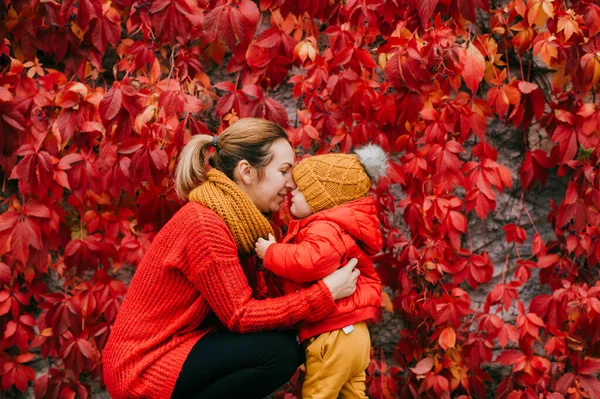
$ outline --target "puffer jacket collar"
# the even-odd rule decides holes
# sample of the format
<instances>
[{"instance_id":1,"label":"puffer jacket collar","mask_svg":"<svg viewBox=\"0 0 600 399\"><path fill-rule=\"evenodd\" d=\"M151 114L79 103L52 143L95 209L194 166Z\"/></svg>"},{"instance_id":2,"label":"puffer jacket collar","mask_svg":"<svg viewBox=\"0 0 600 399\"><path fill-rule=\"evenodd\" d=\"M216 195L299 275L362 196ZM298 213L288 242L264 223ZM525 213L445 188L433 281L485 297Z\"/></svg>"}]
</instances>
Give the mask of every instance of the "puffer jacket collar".
<instances>
[{"instance_id":1,"label":"puffer jacket collar","mask_svg":"<svg viewBox=\"0 0 600 399\"><path fill-rule=\"evenodd\" d=\"M291 242L299 231L314 221L330 221L335 223L351 235L358 243L361 248L369 255L374 255L380 251L381 247L381 237L377 232L380 226L380 222L377 216L377 211L373 197L365 197L338 206L333 208L318 212L306 218L293 220L289 224L287 233L284 242Z\"/></svg>"}]
</instances>

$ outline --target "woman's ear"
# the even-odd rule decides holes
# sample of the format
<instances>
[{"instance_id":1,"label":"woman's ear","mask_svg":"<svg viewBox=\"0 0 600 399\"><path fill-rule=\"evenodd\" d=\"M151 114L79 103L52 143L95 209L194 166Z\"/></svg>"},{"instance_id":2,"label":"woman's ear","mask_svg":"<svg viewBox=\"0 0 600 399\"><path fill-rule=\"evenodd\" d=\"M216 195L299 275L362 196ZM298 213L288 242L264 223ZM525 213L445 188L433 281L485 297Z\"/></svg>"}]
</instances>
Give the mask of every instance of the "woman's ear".
<instances>
[{"instance_id":1,"label":"woman's ear","mask_svg":"<svg viewBox=\"0 0 600 399\"><path fill-rule=\"evenodd\" d=\"M241 160L236 167L236 171L242 183L246 185L253 185L254 175L254 169L247 160Z\"/></svg>"}]
</instances>

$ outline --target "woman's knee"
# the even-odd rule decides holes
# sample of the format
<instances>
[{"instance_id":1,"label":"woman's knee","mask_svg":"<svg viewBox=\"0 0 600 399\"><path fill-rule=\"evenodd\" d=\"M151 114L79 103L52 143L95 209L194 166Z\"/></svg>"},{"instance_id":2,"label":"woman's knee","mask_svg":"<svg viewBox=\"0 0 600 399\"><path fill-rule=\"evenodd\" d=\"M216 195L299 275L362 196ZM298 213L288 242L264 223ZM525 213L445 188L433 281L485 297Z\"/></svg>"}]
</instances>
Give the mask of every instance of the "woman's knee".
<instances>
[{"instance_id":1,"label":"woman's knee","mask_svg":"<svg viewBox=\"0 0 600 399\"><path fill-rule=\"evenodd\" d=\"M262 350L260 362L262 367L271 369L274 373L279 373L283 376L291 377L299 366L305 361L304 353L301 347L298 343L294 334L286 332L269 332L262 336L264 352Z\"/></svg>"}]
</instances>

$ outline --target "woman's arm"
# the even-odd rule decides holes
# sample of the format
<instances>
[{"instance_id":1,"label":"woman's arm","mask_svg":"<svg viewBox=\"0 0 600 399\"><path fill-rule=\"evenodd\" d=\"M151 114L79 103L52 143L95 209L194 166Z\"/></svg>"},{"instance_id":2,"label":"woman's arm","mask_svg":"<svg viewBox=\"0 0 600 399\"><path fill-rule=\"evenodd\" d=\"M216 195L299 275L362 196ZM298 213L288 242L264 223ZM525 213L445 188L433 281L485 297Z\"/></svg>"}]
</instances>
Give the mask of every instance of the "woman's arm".
<instances>
[{"instance_id":1,"label":"woman's arm","mask_svg":"<svg viewBox=\"0 0 600 399\"><path fill-rule=\"evenodd\" d=\"M188 232L190 238L188 243L186 264L181 270L197 288L223 323L232 331L245 332L291 327L301 320L312 321L322 320L335 309L335 302L329 287L322 281L301 292L280 297L261 300L252 299L252 292L239 262L235 241L225 223L215 215L199 213L193 231Z\"/></svg>"}]
</instances>

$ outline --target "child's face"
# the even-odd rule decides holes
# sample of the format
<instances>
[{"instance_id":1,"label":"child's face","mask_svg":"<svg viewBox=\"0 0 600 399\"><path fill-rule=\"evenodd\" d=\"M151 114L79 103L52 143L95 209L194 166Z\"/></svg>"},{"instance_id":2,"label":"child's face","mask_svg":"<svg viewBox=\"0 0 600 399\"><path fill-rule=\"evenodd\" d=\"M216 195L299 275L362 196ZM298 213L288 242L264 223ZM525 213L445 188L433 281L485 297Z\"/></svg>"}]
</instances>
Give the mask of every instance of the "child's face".
<instances>
[{"instance_id":1,"label":"child's face","mask_svg":"<svg viewBox=\"0 0 600 399\"><path fill-rule=\"evenodd\" d=\"M291 212L293 216L299 219L305 218L309 216L313 213L304 196L297 187L292 192L292 204L290 208L290 212Z\"/></svg>"}]
</instances>

